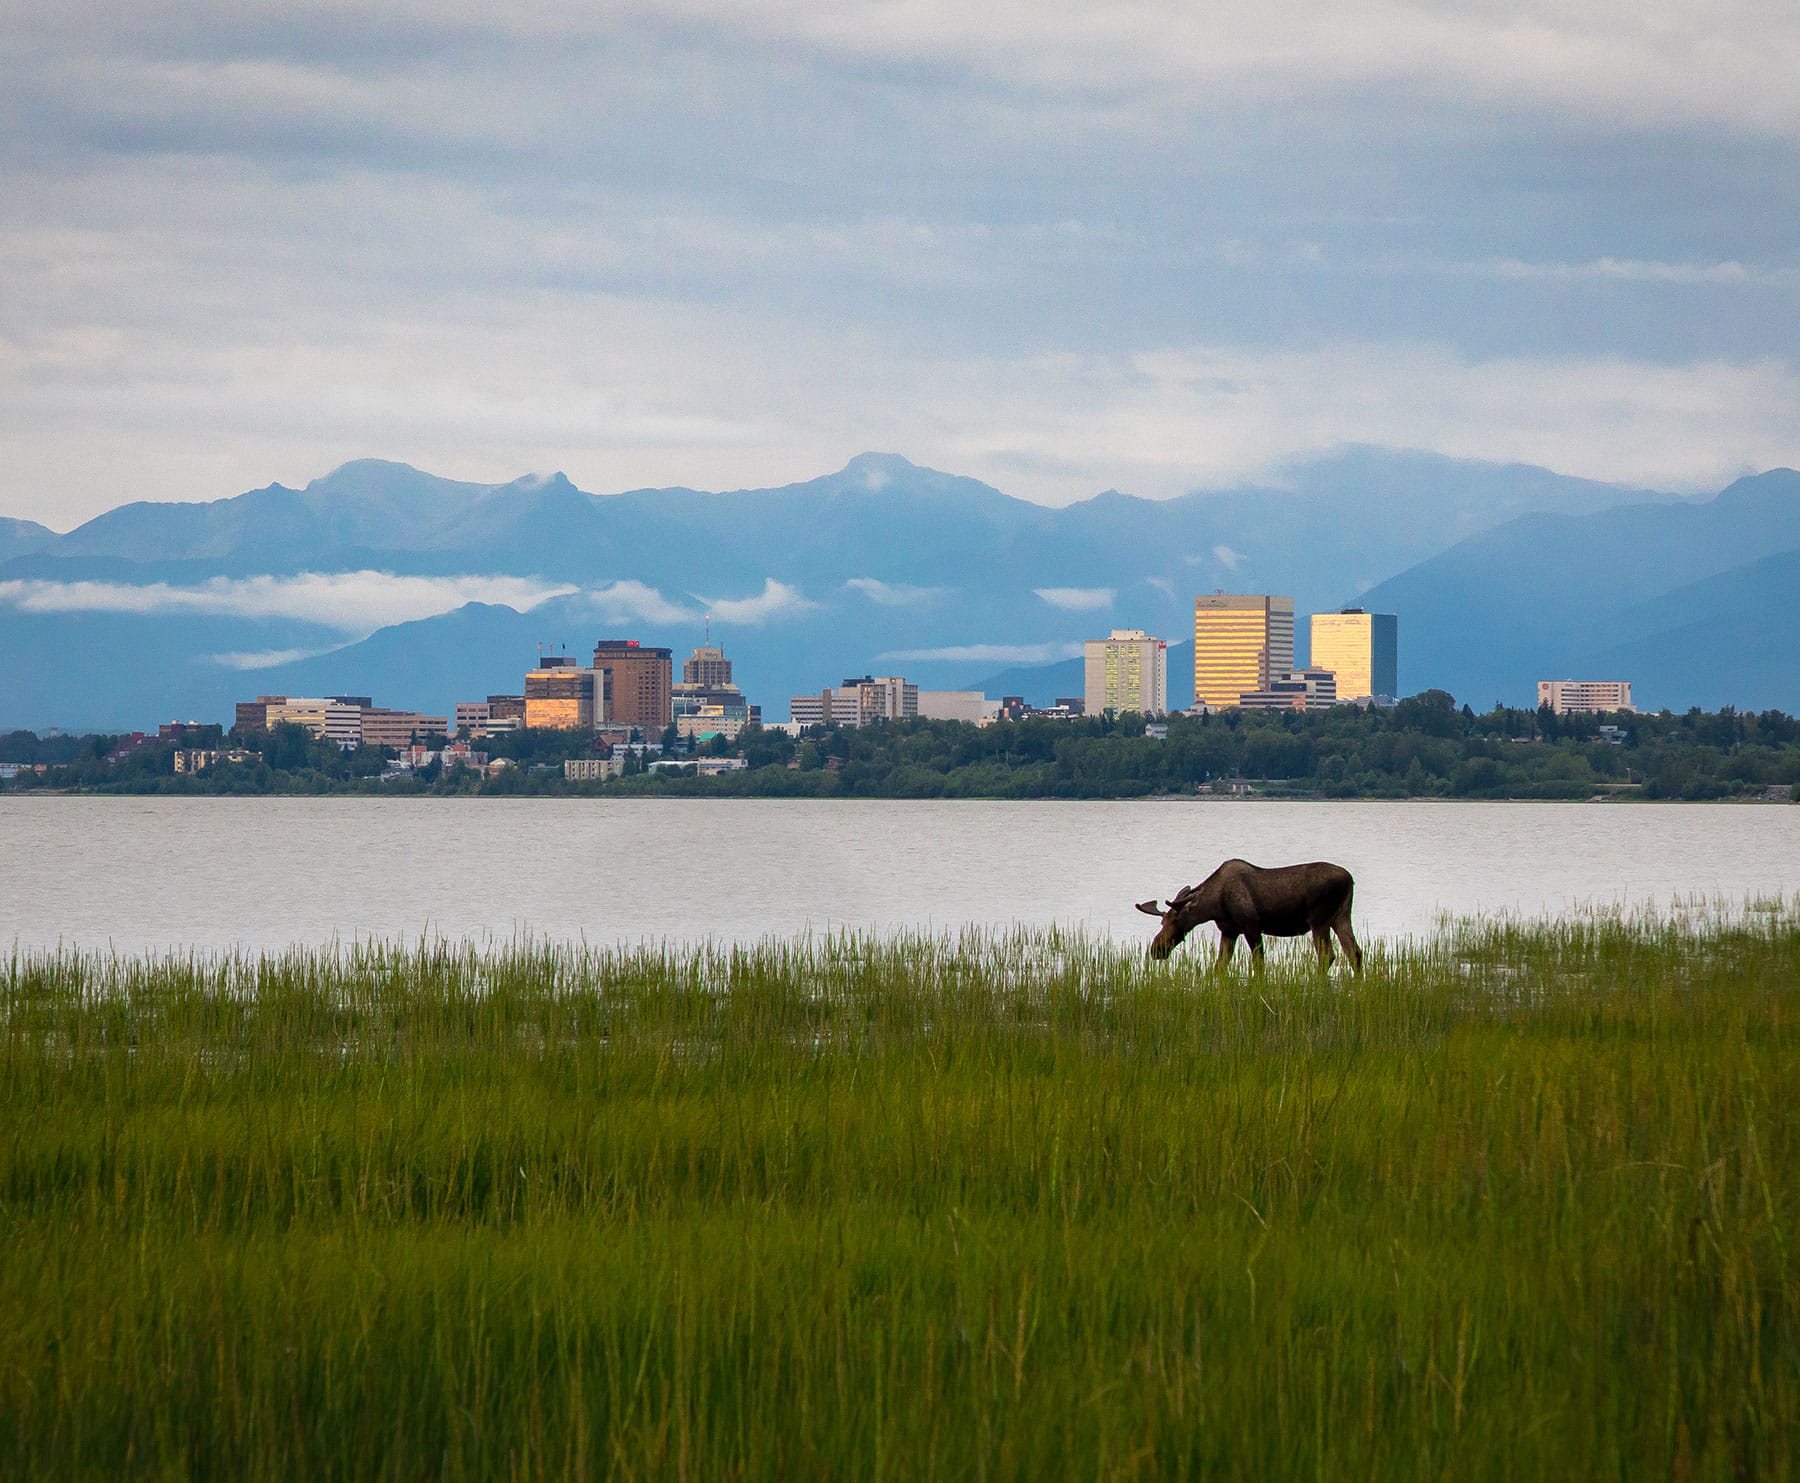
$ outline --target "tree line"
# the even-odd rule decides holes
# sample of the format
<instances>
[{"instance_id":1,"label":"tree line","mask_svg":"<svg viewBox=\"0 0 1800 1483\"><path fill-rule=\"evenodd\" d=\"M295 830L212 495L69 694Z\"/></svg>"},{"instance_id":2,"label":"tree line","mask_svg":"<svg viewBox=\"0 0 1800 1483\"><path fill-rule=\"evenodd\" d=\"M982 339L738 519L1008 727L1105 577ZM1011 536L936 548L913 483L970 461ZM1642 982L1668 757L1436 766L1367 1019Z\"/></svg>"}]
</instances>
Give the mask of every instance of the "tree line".
<instances>
[{"instance_id":1,"label":"tree line","mask_svg":"<svg viewBox=\"0 0 1800 1483\"><path fill-rule=\"evenodd\" d=\"M1121 798L1202 793L1337 798L1585 799L1599 795L1697 801L1784 793L1800 800L1800 721L1777 711L1577 715L1499 707L1480 715L1432 689L1385 710L1341 706L1312 712L1244 712L1168 717L1164 737L1148 733L1144 716L1005 721L982 727L957 722L900 721L855 728L817 728L801 736L764 728L701 744L698 755L742 755L746 769L714 778L645 770L641 758L629 758L625 777L603 783L571 783L561 775L565 758L591 755L594 738L569 731L526 731L494 737L477 745L514 765L493 776L435 764L401 779L381 777L391 752L369 746L345 752L291 724L226 740L251 752L249 760L179 776L173 769L174 743L150 745L108 764L118 737L39 737L25 730L0 737L0 763L47 764L46 772L21 772L10 787L207 794L356 792L934 798Z\"/></svg>"}]
</instances>

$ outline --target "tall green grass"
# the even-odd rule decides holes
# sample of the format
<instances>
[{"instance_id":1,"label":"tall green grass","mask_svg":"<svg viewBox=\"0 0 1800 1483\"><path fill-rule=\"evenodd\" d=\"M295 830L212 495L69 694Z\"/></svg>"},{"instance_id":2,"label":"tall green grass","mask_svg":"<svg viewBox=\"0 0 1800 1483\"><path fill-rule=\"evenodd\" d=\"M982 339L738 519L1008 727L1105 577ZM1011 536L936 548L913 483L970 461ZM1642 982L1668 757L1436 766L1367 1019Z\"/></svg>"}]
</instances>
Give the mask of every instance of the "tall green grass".
<instances>
[{"instance_id":1,"label":"tall green grass","mask_svg":"<svg viewBox=\"0 0 1800 1483\"><path fill-rule=\"evenodd\" d=\"M1210 978L1186 949L1169 965L1057 932L817 939L711 951L366 946L264 958L17 955L0 970L0 1475L242 1478L741 1477L1791 1477L1800 1471L1800 1064L1800 902L1740 913L1451 925L1432 941L1374 950L1363 978L1318 978L1295 949L1261 977Z\"/></svg>"}]
</instances>

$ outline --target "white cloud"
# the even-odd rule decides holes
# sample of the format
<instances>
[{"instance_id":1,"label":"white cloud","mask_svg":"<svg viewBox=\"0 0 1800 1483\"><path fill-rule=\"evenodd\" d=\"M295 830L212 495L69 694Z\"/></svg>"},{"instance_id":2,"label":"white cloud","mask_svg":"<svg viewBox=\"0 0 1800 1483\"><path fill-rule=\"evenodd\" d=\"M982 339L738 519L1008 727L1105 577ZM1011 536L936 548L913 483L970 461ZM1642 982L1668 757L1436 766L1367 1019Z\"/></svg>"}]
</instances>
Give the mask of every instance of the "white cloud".
<instances>
[{"instance_id":1,"label":"white cloud","mask_svg":"<svg viewBox=\"0 0 1800 1483\"><path fill-rule=\"evenodd\" d=\"M1083 652L1082 644L1063 642L1020 645L980 644L888 651L877 656L878 660L1006 663L1034 664L1050 662L1080 656Z\"/></svg>"},{"instance_id":2,"label":"white cloud","mask_svg":"<svg viewBox=\"0 0 1800 1483\"><path fill-rule=\"evenodd\" d=\"M1568 282L1585 280L1696 286L1729 287L1744 285L1790 286L1800 280L1800 271L1790 267L1748 264L1733 260L1706 262L1675 262L1608 257L1578 261L1540 261L1515 258L1445 261L1404 257L1376 265L1378 269L1401 274L1427 273L1503 280Z\"/></svg>"},{"instance_id":3,"label":"white cloud","mask_svg":"<svg viewBox=\"0 0 1800 1483\"><path fill-rule=\"evenodd\" d=\"M305 17L275 0L127 7L69 0L9 15L0 57L0 286L0 371L0 510L65 526L122 498L215 498L373 453L487 483L529 467L563 467L584 487L779 485L883 446L1054 505L1112 485L1155 497L1256 476L1289 458L1356 441L1534 462L1606 479L1699 489L1746 468L1798 461L1792 206L1779 167L1800 127L1800 11L1754 3L1348 0L1338 3L854 0L829 8L772 0L562 0L509 10L462 0L385 0ZM1267 329L1233 310L1248 274L1305 279ZM1401 331L1391 295L1360 295L1362 273L1412 277ZM785 167L753 194L741 185L769 157ZM1495 257L1457 260L1484 239Z\"/></svg>"},{"instance_id":4,"label":"white cloud","mask_svg":"<svg viewBox=\"0 0 1800 1483\"><path fill-rule=\"evenodd\" d=\"M1049 587L1033 589L1034 594L1049 605L1068 611L1084 612L1101 610L1112 605L1115 594L1112 588Z\"/></svg>"},{"instance_id":5,"label":"white cloud","mask_svg":"<svg viewBox=\"0 0 1800 1483\"><path fill-rule=\"evenodd\" d=\"M1800 29L1791 10L1749 0L1603 0L1576 8L1550 0L1479 0L1453 5L1407 0L1300 0L1275 7L1246 0L1095 5L1082 0L847 0L827 7L782 0L633 0L601 7L574 0L507 9L464 0L394 0L345 11L343 23L299 26L279 0L244 0L135 11L128 25L102 0L66 0L30 21L15 18L19 51L45 72L96 85L88 107L115 125L139 109L232 111L264 132L279 124L290 137L324 116L408 136L516 146L547 143L566 112L554 90L467 86L467 72L497 83L506 65L547 81L576 62L603 76L632 104L666 99L658 74L696 91L723 61L782 63L802 80L852 64L976 82L1002 102L1059 101L1096 127L1153 113L1301 99L1321 93L1388 92L1402 104L1415 93L1484 105L1535 108L1636 123L1702 119L1749 129L1792 129L1797 114L1787 59L1800 52ZM366 42L354 64L345 54L352 27ZM695 92L690 107L717 106L713 92ZM669 32L680 32L682 45L650 51Z\"/></svg>"},{"instance_id":6,"label":"white cloud","mask_svg":"<svg viewBox=\"0 0 1800 1483\"><path fill-rule=\"evenodd\" d=\"M944 595L949 589L938 587L923 587L906 584L892 584L873 578L860 577L846 580L843 585L847 589L858 592L879 605L891 607L919 606L930 602Z\"/></svg>"},{"instance_id":7,"label":"white cloud","mask_svg":"<svg viewBox=\"0 0 1800 1483\"><path fill-rule=\"evenodd\" d=\"M1434 344L1359 341L1308 351L1217 346L1174 349L1123 356L1047 356L1006 370L966 364L944 378L977 404L977 385L992 392L984 429L969 428L959 466L975 474L1026 449L1056 472L1011 490L1064 504L1059 490L1111 483L1154 498L1239 483L1270 473L1291 457L1320 454L1354 443L1423 449L1457 457L1538 464L1572 475L1631 485L1690 490L1716 488L1745 471L1800 462L1800 378L1786 361L1707 359L1670 366L1618 356L1545 355L1474 358Z\"/></svg>"},{"instance_id":8,"label":"white cloud","mask_svg":"<svg viewBox=\"0 0 1800 1483\"><path fill-rule=\"evenodd\" d=\"M1246 554L1238 551L1228 545L1222 543L1212 546L1212 554L1218 563L1228 570L1235 570L1246 558Z\"/></svg>"},{"instance_id":9,"label":"white cloud","mask_svg":"<svg viewBox=\"0 0 1800 1483\"><path fill-rule=\"evenodd\" d=\"M348 633L364 634L389 625L434 616L474 602L504 605L525 612L551 598L575 592L574 586L508 576L417 577L367 570L342 573L303 573L292 576L219 577L191 586L84 581L65 582L33 579L0 581L0 601L27 612L177 613L300 620Z\"/></svg>"},{"instance_id":10,"label":"white cloud","mask_svg":"<svg viewBox=\"0 0 1800 1483\"><path fill-rule=\"evenodd\" d=\"M615 622L676 623L696 621L701 615L695 610L669 600L657 589L634 579L624 579L580 594L580 600L606 621Z\"/></svg>"},{"instance_id":11,"label":"white cloud","mask_svg":"<svg viewBox=\"0 0 1800 1483\"><path fill-rule=\"evenodd\" d=\"M290 648L258 651L237 651L218 653L208 656L212 662L229 669L244 671L266 669L315 657L335 651L330 648Z\"/></svg>"},{"instance_id":12,"label":"white cloud","mask_svg":"<svg viewBox=\"0 0 1800 1483\"><path fill-rule=\"evenodd\" d=\"M742 599L703 598L711 614L726 622L756 626L788 615L814 610L820 605L807 599L794 587L771 578L766 580L762 592L754 597Z\"/></svg>"}]
</instances>

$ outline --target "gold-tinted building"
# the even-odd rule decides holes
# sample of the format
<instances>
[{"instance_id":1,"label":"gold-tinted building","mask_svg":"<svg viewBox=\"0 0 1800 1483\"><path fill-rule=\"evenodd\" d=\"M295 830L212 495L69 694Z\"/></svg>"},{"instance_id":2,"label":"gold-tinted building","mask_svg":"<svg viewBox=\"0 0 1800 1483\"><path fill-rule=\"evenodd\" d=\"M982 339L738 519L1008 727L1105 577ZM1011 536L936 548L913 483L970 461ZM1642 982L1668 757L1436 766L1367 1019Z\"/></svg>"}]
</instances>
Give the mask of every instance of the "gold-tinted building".
<instances>
[{"instance_id":1,"label":"gold-tinted building","mask_svg":"<svg viewBox=\"0 0 1800 1483\"><path fill-rule=\"evenodd\" d=\"M1343 700L1357 700L1378 696L1397 697L1397 619L1395 615L1369 613L1359 608L1346 608L1336 613L1311 615L1310 662L1312 667L1334 672L1338 697Z\"/></svg>"},{"instance_id":2,"label":"gold-tinted building","mask_svg":"<svg viewBox=\"0 0 1800 1483\"><path fill-rule=\"evenodd\" d=\"M1242 693L1267 690L1273 675L1293 670L1294 608L1292 597L1217 592L1195 598L1195 638L1194 671L1196 700L1212 707L1235 707Z\"/></svg>"},{"instance_id":3,"label":"gold-tinted building","mask_svg":"<svg viewBox=\"0 0 1800 1483\"><path fill-rule=\"evenodd\" d=\"M606 719L604 679L593 670L578 668L575 659L565 655L549 655L540 658L539 667L526 675L524 689L524 724L532 728L591 730Z\"/></svg>"}]
</instances>

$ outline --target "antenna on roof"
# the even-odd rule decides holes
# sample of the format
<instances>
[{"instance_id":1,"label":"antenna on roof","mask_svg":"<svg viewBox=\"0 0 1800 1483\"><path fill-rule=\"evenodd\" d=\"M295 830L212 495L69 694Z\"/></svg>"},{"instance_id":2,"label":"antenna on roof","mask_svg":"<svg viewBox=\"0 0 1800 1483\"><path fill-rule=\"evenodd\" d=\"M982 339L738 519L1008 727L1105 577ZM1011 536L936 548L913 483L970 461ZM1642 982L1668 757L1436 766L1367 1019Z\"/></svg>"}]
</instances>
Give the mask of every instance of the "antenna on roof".
<instances>
[{"instance_id":1,"label":"antenna on roof","mask_svg":"<svg viewBox=\"0 0 1800 1483\"><path fill-rule=\"evenodd\" d=\"M705 616L705 641L707 646L710 647L710 613Z\"/></svg>"}]
</instances>

